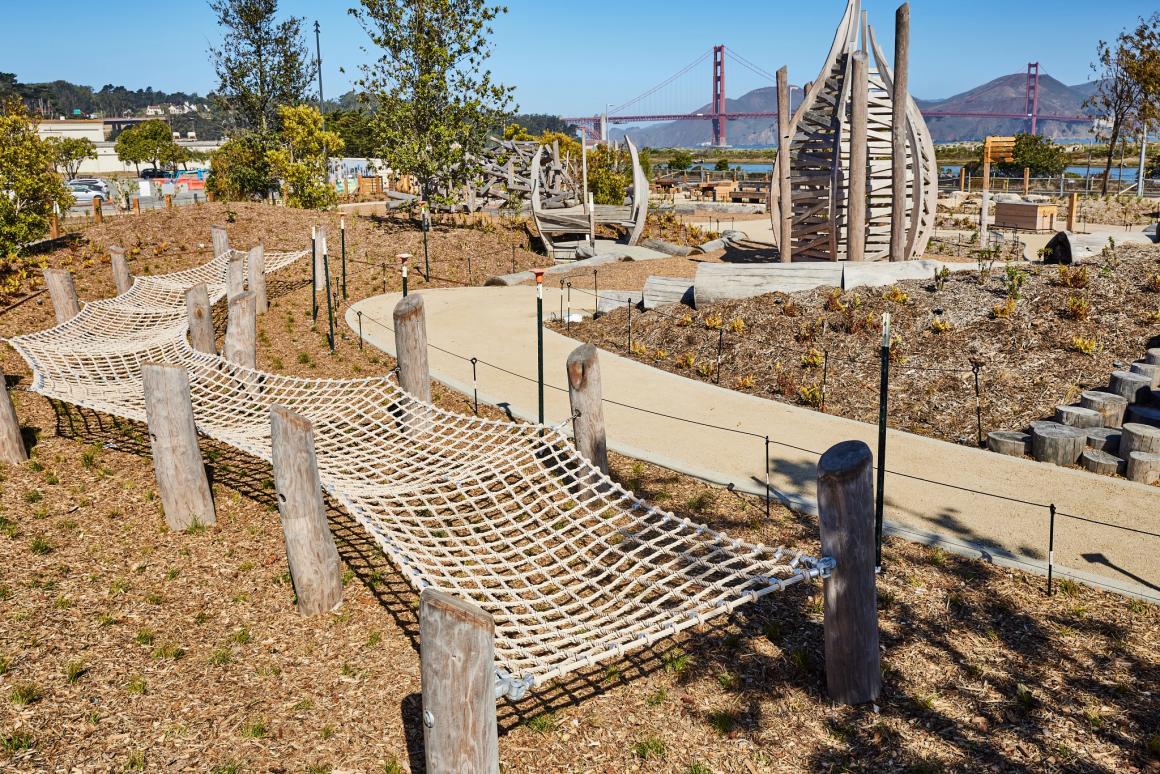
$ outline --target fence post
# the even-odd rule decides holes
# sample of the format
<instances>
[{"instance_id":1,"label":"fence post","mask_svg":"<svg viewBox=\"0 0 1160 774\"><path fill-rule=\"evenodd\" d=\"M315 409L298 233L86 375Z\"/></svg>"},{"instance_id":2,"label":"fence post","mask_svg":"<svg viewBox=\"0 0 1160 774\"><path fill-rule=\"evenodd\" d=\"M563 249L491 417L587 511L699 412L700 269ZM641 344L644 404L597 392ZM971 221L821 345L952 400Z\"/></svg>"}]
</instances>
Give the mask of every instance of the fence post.
<instances>
[{"instance_id":1,"label":"fence post","mask_svg":"<svg viewBox=\"0 0 1160 774\"><path fill-rule=\"evenodd\" d=\"M881 683L878 622L876 602L875 569L873 459L869 447L862 441L845 441L829 449L819 459L817 491L822 555L836 562L831 574L823 583L824 603L824 643L827 690L832 701L852 705L874 701L879 695Z\"/></svg>"},{"instance_id":2,"label":"fence post","mask_svg":"<svg viewBox=\"0 0 1160 774\"><path fill-rule=\"evenodd\" d=\"M128 292L132 285L132 278L130 274L125 256L125 249L118 246L109 246L108 251L110 256L111 268L115 285L118 295Z\"/></svg>"},{"instance_id":3,"label":"fence post","mask_svg":"<svg viewBox=\"0 0 1160 774\"><path fill-rule=\"evenodd\" d=\"M889 380L889 373L891 342L891 315L885 312L882 316L882 340L880 352L881 365L879 407L877 476L877 488L875 508L875 560L877 568L881 568L881 541L884 516L884 488L886 463L887 427Z\"/></svg>"},{"instance_id":4,"label":"fence post","mask_svg":"<svg viewBox=\"0 0 1160 774\"><path fill-rule=\"evenodd\" d=\"M393 314L396 355L399 367L399 381L402 389L423 403L431 403L432 399L428 358L428 350L424 303L421 295L415 294L404 297L395 307Z\"/></svg>"},{"instance_id":5,"label":"fence post","mask_svg":"<svg viewBox=\"0 0 1160 774\"><path fill-rule=\"evenodd\" d=\"M909 59L910 13L909 3L905 3L896 10L895 61L892 100L892 184L890 242L889 261L904 261L908 259L906 221L908 209L906 199L907 171L908 123L907 109L910 102L909 89Z\"/></svg>"},{"instance_id":6,"label":"fence post","mask_svg":"<svg viewBox=\"0 0 1160 774\"><path fill-rule=\"evenodd\" d=\"M451 772L474 772L480 774L499 774L498 731L496 717L496 680L494 656L494 622L492 617L475 605L428 587L421 593L420 608L421 675L426 770L432 774Z\"/></svg>"},{"instance_id":7,"label":"fence post","mask_svg":"<svg viewBox=\"0 0 1160 774\"><path fill-rule=\"evenodd\" d=\"M296 599L296 608L301 615L308 616L330 612L341 604L343 595L340 560L326 517L315 451L313 426L307 419L275 404L270 410L273 472L290 573Z\"/></svg>"},{"instance_id":8,"label":"fence post","mask_svg":"<svg viewBox=\"0 0 1160 774\"><path fill-rule=\"evenodd\" d=\"M173 197L171 194L167 194L164 196L165 208L170 210L173 206Z\"/></svg>"},{"instance_id":9,"label":"fence post","mask_svg":"<svg viewBox=\"0 0 1160 774\"><path fill-rule=\"evenodd\" d=\"M94 224L99 225L103 222L102 199L98 196L91 200Z\"/></svg>"},{"instance_id":10,"label":"fence post","mask_svg":"<svg viewBox=\"0 0 1160 774\"><path fill-rule=\"evenodd\" d=\"M54 308L57 324L63 324L80 313L80 306L71 272L63 269L43 269L43 276Z\"/></svg>"},{"instance_id":11,"label":"fence post","mask_svg":"<svg viewBox=\"0 0 1160 774\"><path fill-rule=\"evenodd\" d=\"M575 444L580 454L603 473L609 474L606 434L602 406L602 388L597 348L590 344L585 344L573 350L566 362L570 406L573 417L573 431Z\"/></svg>"},{"instance_id":12,"label":"fence post","mask_svg":"<svg viewBox=\"0 0 1160 774\"><path fill-rule=\"evenodd\" d=\"M777 121L779 141L777 160L778 173L779 233L778 245L780 261L784 263L793 262L792 224L793 220L790 157L790 148L792 140L790 129L792 115L790 89L788 78L788 68L783 66L776 73L776 84L778 99L778 114Z\"/></svg>"},{"instance_id":13,"label":"fence post","mask_svg":"<svg viewBox=\"0 0 1160 774\"><path fill-rule=\"evenodd\" d=\"M185 294L189 334L192 347L197 351L213 355L217 354L215 338L207 287L205 283L201 283L188 289Z\"/></svg>"},{"instance_id":14,"label":"fence post","mask_svg":"<svg viewBox=\"0 0 1160 774\"><path fill-rule=\"evenodd\" d=\"M1030 167L1023 167L1023 195L1026 196L1030 193Z\"/></svg>"},{"instance_id":15,"label":"fence post","mask_svg":"<svg viewBox=\"0 0 1160 774\"><path fill-rule=\"evenodd\" d=\"M0 367L0 463L11 464L18 464L26 461L28 457L21 434L19 420L7 388L7 383L2 367Z\"/></svg>"},{"instance_id":16,"label":"fence post","mask_svg":"<svg viewBox=\"0 0 1160 774\"><path fill-rule=\"evenodd\" d=\"M1070 194L1068 205L1067 226L1067 231L1074 233L1077 220L1079 195L1076 191Z\"/></svg>"},{"instance_id":17,"label":"fence post","mask_svg":"<svg viewBox=\"0 0 1160 774\"><path fill-rule=\"evenodd\" d=\"M853 78L850 141L850 173L847 191L847 257L850 262L863 261L865 256L867 208L868 123L869 119L868 86L868 59L866 53L858 52L852 56L852 74Z\"/></svg>"},{"instance_id":18,"label":"fence post","mask_svg":"<svg viewBox=\"0 0 1160 774\"><path fill-rule=\"evenodd\" d=\"M227 360L251 369L256 368L256 298L252 292L245 292L229 300L227 328L223 343L222 356Z\"/></svg>"},{"instance_id":19,"label":"fence post","mask_svg":"<svg viewBox=\"0 0 1160 774\"><path fill-rule=\"evenodd\" d=\"M408 297L409 288L408 287L408 264L409 260L412 256L408 253L401 253L396 256L400 260L402 288L402 294L404 298ZM385 262L384 263L384 294L386 291L386 285Z\"/></svg>"},{"instance_id":20,"label":"fence post","mask_svg":"<svg viewBox=\"0 0 1160 774\"><path fill-rule=\"evenodd\" d=\"M312 294L311 309L312 321L316 323L318 306L317 301L317 226L311 226L311 284Z\"/></svg>"},{"instance_id":21,"label":"fence post","mask_svg":"<svg viewBox=\"0 0 1160 774\"><path fill-rule=\"evenodd\" d=\"M208 525L216 522L214 504L199 446L187 371L181 366L162 364L145 364L142 369L145 406L156 479L166 521L171 530L183 531L197 523Z\"/></svg>"},{"instance_id":22,"label":"fence post","mask_svg":"<svg viewBox=\"0 0 1160 774\"><path fill-rule=\"evenodd\" d=\"M346 301L348 297L347 292L347 273L345 225L345 216L340 217L340 239L341 255L342 293L343 300Z\"/></svg>"},{"instance_id":23,"label":"fence post","mask_svg":"<svg viewBox=\"0 0 1160 774\"><path fill-rule=\"evenodd\" d=\"M249 290L256 296L256 314L264 314L269 309L264 263L264 246L259 244L248 251L246 262Z\"/></svg>"},{"instance_id":24,"label":"fence post","mask_svg":"<svg viewBox=\"0 0 1160 774\"><path fill-rule=\"evenodd\" d=\"M132 207L134 214L139 215L141 214L140 201L140 197L133 197Z\"/></svg>"},{"instance_id":25,"label":"fence post","mask_svg":"<svg viewBox=\"0 0 1160 774\"><path fill-rule=\"evenodd\" d=\"M55 240L60 237L60 228L59 217L54 207L54 211L51 213L50 220L50 229L49 233L50 239Z\"/></svg>"},{"instance_id":26,"label":"fence post","mask_svg":"<svg viewBox=\"0 0 1160 774\"><path fill-rule=\"evenodd\" d=\"M226 281L227 299L232 300L246 291L245 284L246 275L245 256L237 251L230 251L227 264Z\"/></svg>"},{"instance_id":27,"label":"fence post","mask_svg":"<svg viewBox=\"0 0 1160 774\"><path fill-rule=\"evenodd\" d=\"M1047 594L1049 597L1053 595L1053 576L1054 554L1054 538L1056 515L1056 507L1054 503L1049 506L1049 544L1047 570Z\"/></svg>"},{"instance_id":28,"label":"fence post","mask_svg":"<svg viewBox=\"0 0 1160 774\"><path fill-rule=\"evenodd\" d=\"M544 371L544 356L543 295L543 282L544 270L538 269L533 269L536 283L537 296L536 307L537 343L537 370L538 392L538 422L542 426L545 422ZM595 302L599 309L599 296Z\"/></svg>"}]
</instances>

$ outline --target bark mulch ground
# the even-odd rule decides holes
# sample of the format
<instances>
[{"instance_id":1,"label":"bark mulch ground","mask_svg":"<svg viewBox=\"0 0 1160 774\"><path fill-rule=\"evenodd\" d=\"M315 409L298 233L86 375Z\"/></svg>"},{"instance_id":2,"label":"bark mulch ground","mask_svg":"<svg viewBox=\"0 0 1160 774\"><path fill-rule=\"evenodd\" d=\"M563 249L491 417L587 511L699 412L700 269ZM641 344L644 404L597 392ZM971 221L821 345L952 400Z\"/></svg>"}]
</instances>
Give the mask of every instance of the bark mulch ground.
<instances>
[{"instance_id":1,"label":"bark mulch ground","mask_svg":"<svg viewBox=\"0 0 1160 774\"><path fill-rule=\"evenodd\" d=\"M337 507L329 512L344 563L345 602L337 614L304 620L295 615L269 468L230 449L206 442L218 511L217 525L175 535L164 529L143 428L59 405L19 390L28 375L11 350L3 349L2 364L16 382L15 400L34 450L31 463L0 469L0 769L11 771L401 772L423 770L415 596L362 531ZM510 772L1050 771L1156 771L1160 765L1160 609L1065 582L1053 598L1043 595L1041 579L891 539L880 586L885 688L877 707L833 707L824 696L820 587L798 587L648 651L547 687L519 705L501 704L501 760ZM777 507L768 521L761 504L649 465L614 456L615 477L643 497L746 539L818 551L816 524ZM341 331L335 355L309 323L305 263L272 283L274 306L261 322L260 366L289 373L342 376L386 372L394 363ZM133 229L143 237L133 268L164 272L206 259L197 246L223 213L207 207L197 213L143 215ZM303 226L326 215L237 206L234 242L265 238L270 249L297 247ZM417 246L418 234L398 224L347 220L355 250L381 256ZM112 294L107 265L84 244L48 257L52 265L94 263L78 283L85 299ZM509 235L459 229L436 232L431 241L441 256L508 246ZM0 317L3 337L48 326L52 312L34 300ZM373 270L349 281L352 300L382 290ZM468 399L435 386L439 405L467 413Z\"/></svg>"}]
</instances>

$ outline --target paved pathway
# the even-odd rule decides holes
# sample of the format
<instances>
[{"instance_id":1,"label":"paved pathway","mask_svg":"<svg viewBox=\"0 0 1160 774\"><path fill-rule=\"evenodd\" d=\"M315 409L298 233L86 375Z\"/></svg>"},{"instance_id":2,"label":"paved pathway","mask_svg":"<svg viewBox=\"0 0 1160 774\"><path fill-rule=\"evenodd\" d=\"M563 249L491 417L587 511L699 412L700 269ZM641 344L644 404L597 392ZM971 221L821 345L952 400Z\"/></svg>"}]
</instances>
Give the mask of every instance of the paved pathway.
<instances>
[{"instance_id":1,"label":"paved pathway","mask_svg":"<svg viewBox=\"0 0 1160 774\"><path fill-rule=\"evenodd\" d=\"M1055 503L1060 512L1160 534L1160 489L1009 457L900 432L888 434L886 501L888 527L907 537L1034 570L1045 568L1049 522L1047 503ZM604 399L657 412L653 415L609 402L605 414L610 449L746 492L765 493L766 461L764 436L770 436L769 477L777 496L806 513L814 508L817 454L844 439L862 439L876 449L876 427L690 380L606 352L600 352ZM537 419L535 290L528 286L432 290L424 291L433 377L454 389L472 395L472 365L466 358L477 357L480 401L506 407L516 418ZM1056 571L1160 601L1159 538L1058 516L1055 549ZM565 387L564 362L578 342L545 330L546 422L555 425L570 416ZM347 309L346 322L357 331L359 311L366 340L394 355L391 321L397 293L364 300ZM545 287L545 315L558 314L561 300L559 289ZM728 432L659 416L667 414L740 432ZM592 300L571 296L573 312ZM1012 500L991 498L966 490L983 490Z\"/></svg>"}]
</instances>

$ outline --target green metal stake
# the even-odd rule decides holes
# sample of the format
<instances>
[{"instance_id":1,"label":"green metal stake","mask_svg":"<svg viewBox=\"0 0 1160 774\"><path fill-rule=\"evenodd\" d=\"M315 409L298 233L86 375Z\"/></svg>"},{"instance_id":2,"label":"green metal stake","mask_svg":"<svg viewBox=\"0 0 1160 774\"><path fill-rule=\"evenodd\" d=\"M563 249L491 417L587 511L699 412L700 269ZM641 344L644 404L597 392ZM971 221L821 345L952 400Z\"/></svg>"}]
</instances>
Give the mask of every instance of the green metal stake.
<instances>
[{"instance_id":1,"label":"green metal stake","mask_svg":"<svg viewBox=\"0 0 1160 774\"><path fill-rule=\"evenodd\" d=\"M540 435L543 435L543 426L545 419L544 382L543 313L543 282L544 270L534 269L537 292L537 356L538 378L538 419L541 426Z\"/></svg>"},{"instance_id":2,"label":"green metal stake","mask_svg":"<svg viewBox=\"0 0 1160 774\"><path fill-rule=\"evenodd\" d=\"M881 367L877 471L876 501L875 514L876 570L881 571L882 562L881 557L882 536L884 516L884 486L886 466L886 443L888 400L891 333L891 315L885 312L882 316L882 338L880 354Z\"/></svg>"},{"instance_id":3,"label":"green metal stake","mask_svg":"<svg viewBox=\"0 0 1160 774\"><path fill-rule=\"evenodd\" d=\"M316 323L317 317L316 278L317 267L316 256L316 249L317 231L316 227L312 227L311 236L311 264L312 312L311 310L312 318Z\"/></svg>"},{"instance_id":4,"label":"green metal stake","mask_svg":"<svg viewBox=\"0 0 1160 774\"><path fill-rule=\"evenodd\" d=\"M324 251L323 257L324 278L326 285L326 294L328 318L328 329L329 327L328 340L329 347L332 354L335 350L334 325L334 312L332 300L328 256Z\"/></svg>"},{"instance_id":5,"label":"green metal stake","mask_svg":"<svg viewBox=\"0 0 1160 774\"><path fill-rule=\"evenodd\" d=\"M343 300L346 301L348 297L347 292L347 268L345 242L345 216L340 219L341 266L342 272L342 292Z\"/></svg>"},{"instance_id":6,"label":"green metal stake","mask_svg":"<svg viewBox=\"0 0 1160 774\"><path fill-rule=\"evenodd\" d=\"M402 253L397 256L399 259L401 264L402 288L403 297L407 297L408 293L408 261L412 256L408 253Z\"/></svg>"},{"instance_id":7,"label":"green metal stake","mask_svg":"<svg viewBox=\"0 0 1160 774\"><path fill-rule=\"evenodd\" d=\"M425 277L426 281L430 282L429 250L428 252L428 233L430 229L430 219L426 203L424 203L421 213L421 227L423 238L423 242L425 265Z\"/></svg>"}]
</instances>

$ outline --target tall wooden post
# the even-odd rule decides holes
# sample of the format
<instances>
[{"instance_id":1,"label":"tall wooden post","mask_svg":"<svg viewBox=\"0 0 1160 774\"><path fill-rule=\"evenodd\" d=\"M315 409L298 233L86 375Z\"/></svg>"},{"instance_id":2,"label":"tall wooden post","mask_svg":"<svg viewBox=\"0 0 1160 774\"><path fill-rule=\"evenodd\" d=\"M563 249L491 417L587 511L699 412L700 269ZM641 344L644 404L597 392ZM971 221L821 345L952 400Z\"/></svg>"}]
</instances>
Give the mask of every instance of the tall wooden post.
<instances>
[{"instance_id":1,"label":"tall wooden post","mask_svg":"<svg viewBox=\"0 0 1160 774\"><path fill-rule=\"evenodd\" d=\"M967 192L967 168L965 164L960 168L959 179L959 188L960 192Z\"/></svg>"},{"instance_id":2,"label":"tall wooden post","mask_svg":"<svg viewBox=\"0 0 1160 774\"><path fill-rule=\"evenodd\" d=\"M19 421L7 387L6 377L0 367L0 463L9 464L18 464L26 461L28 457L21 434Z\"/></svg>"},{"instance_id":3,"label":"tall wooden post","mask_svg":"<svg viewBox=\"0 0 1160 774\"><path fill-rule=\"evenodd\" d=\"M201 283L188 289L185 294L188 324L191 344L194 350L213 355L217 354L211 307L209 301L206 283Z\"/></svg>"},{"instance_id":4,"label":"tall wooden post","mask_svg":"<svg viewBox=\"0 0 1160 774\"><path fill-rule=\"evenodd\" d=\"M80 311L80 305L71 272L63 269L43 269L43 276L53 304L57 323L62 324L76 316Z\"/></svg>"},{"instance_id":5,"label":"tall wooden post","mask_svg":"<svg viewBox=\"0 0 1160 774\"><path fill-rule=\"evenodd\" d=\"M907 210L907 187L908 165L907 161L908 131L907 109L909 104L909 88L908 84L910 17L909 3L904 3L896 11L896 28L892 115L892 183L890 253L889 261L904 261L908 259L906 226ZM914 175L920 174L916 157Z\"/></svg>"},{"instance_id":6,"label":"tall wooden post","mask_svg":"<svg viewBox=\"0 0 1160 774\"><path fill-rule=\"evenodd\" d=\"M1029 195L1030 191L1030 167L1024 167L1023 172L1023 195L1025 196Z\"/></svg>"},{"instance_id":7,"label":"tall wooden post","mask_svg":"<svg viewBox=\"0 0 1160 774\"><path fill-rule=\"evenodd\" d=\"M94 224L99 225L103 222L102 199L98 196L93 198L91 201Z\"/></svg>"},{"instance_id":8,"label":"tall wooden post","mask_svg":"<svg viewBox=\"0 0 1160 774\"><path fill-rule=\"evenodd\" d=\"M788 68L784 66L777 71L778 131L779 142L777 154L778 172L779 254L781 262L786 263L792 262L793 256L792 232L793 214L792 190L790 183L791 172L790 153L792 138L790 134L791 116L791 94L788 78Z\"/></svg>"},{"instance_id":9,"label":"tall wooden post","mask_svg":"<svg viewBox=\"0 0 1160 774\"><path fill-rule=\"evenodd\" d=\"M313 426L307 419L280 406L272 406L270 412L273 471L290 572L300 614L310 616L332 611L341 604L343 595L340 561L333 537L327 522L316 458Z\"/></svg>"},{"instance_id":10,"label":"tall wooden post","mask_svg":"<svg viewBox=\"0 0 1160 774\"><path fill-rule=\"evenodd\" d=\"M128 266L125 254L126 252L124 248L117 246L110 246L108 249L111 262L111 267L114 280L118 295L128 292L132 286L133 282Z\"/></svg>"},{"instance_id":11,"label":"tall wooden post","mask_svg":"<svg viewBox=\"0 0 1160 774\"><path fill-rule=\"evenodd\" d=\"M246 262L249 290L254 293L256 300L256 308L257 314L264 314L268 309L268 303L264 262L264 246L260 244L250 250L247 255Z\"/></svg>"},{"instance_id":12,"label":"tall wooden post","mask_svg":"<svg viewBox=\"0 0 1160 774\"><path fill-rule=\"evenodd\" d=\"M837 562L831 574L824 582L824 643L827 687L831 701L847 704L859 704L875 700L880 693L881 677L875 579L875 527L872 453L862 441L846 441L831 448L819 459L817 491L822 555Z\"/></svg>"},{"instance_id":13,"label":"tall wooden post","mask_svg":"<svg viewBox=\"0 0 1160 774\"><path fill-rule=\"evenodd\" d=\"M329 289L327 283L325 257L328 253L326 226L319 226L317 230L317 238L313 269L314 293L320 293L329 294Z\"/></svg>"},{"instance_id":14,"label":"tall wooden post","mask_svg":"<svg viewBox=\"0 0 1160 774\"><path fill-rule=\"evenodd\" d=\"M171 209L173 206L173 196L170 194L165 194L164 197L164 204L166 209Z\"/></svg>"},{"instance_id":15,"label":"tall wooden post","mask_svg":"<svg viewBox=\"0 0 1160 774\"><path fill-rule=\"evenodd\" d=\"M496 715L494 646L494 620L477 606L428 587L421 593L420 609L421 675L426 770L431 774L470 772L478 774L499 774L498 733Z\"/></svg>"},{"instance_id":16,"label":"tall wooden post","mask_svg":"<svg viewBox=\"0 0 1160 774\"><path fill-rule=\"evenodd\" d=\"M393 317L397 359L399 367L399 379L402 389L423 403L431 403L432 397L431 392L424 304L420 294L411 294L399 301L394 310Z\"/></svg>"},{"instance_id":17,"label":"tall wooden post","mask_svg":"<svg viewBox=\"0 0 1160 774\"><path fill-rule=\"evenodd\" d=\"M1067 222L1067 231L1074 233L1076 225L1078 213L1079 194L1074 192L1069 195Z\"/></svg>"},{"instance_id":18,"label":"tall wooden post","mask_svg":"<svg viewBox=\"0 0 1160 774\"><path fill-rule=\"evenodd\" d=\"M138 215L141 213L140 200L140 196L133 198L132 206L133 208L133 212Z\"/></svg>"},{"instance_id":19,"label":"tall wooden post","mask_svg":"<svg viewBox=\"0 0 1160 774\"><path fill-rule=\"evenodd\" d=\"M850 152L850 172L847 191L847 257L849 261L863 261L865 257L866 229L868 202L867 180L868 174L868 56L861 51L852 55L852 94Z\"/></svg>"},{"instance_id":20,"label":"tall wooden post","mask_svg":"<svg viewBox=\"0 0 1160 774\"><path fill-rule=\"evenodd\" d=\"M146 412L157 484L167 525L176 532L186 530L196 522L205 525L216 523L215 509L198 442L187 371L183 367L163 364L144 364L142 372Z\"/></svg>"},{"instance_id":21,"label":"tall wooden post","mask_svg":"<svg viewBox=\"0 0 1160 774\"><path fill-rule=\"evenodd\" d=\"M979 248L984 249L989 249L989 221L990 199L990 174L991 168L990 143L986 140L984 144L982 174L981 205L979 228Z\"/></svg>"},{"instance_id":22,"label":"tall wooden post","mask_svg":"<svg viewBox=\"0 0 1160 774\"><path fill-rule=\"evenodd\" d=\"M245 292L246 267L245 262L246 256L238 251L230 251L227 265L226 280L227 299L231 300Z\"/></svg>"},{"instance_id":23,"label":"tall wooden post","mask_svg":"<svg viewBox=\"0 0 1160 774\"><path fill-rule=\"evenodd\" d=\"M576 447L580 454L603 473L608 474L608 454L602 402L602 390L597 348L590 344L585 344L575 349L569 356L566 363L570 404L573 416L573 428Z\"/></svg>"},{"instance_id":24,"label":"tall wooden post","mask_svg":"<svg viewBox=\"0 0 1160 774\"><path fill-rule=\"evenodd\" d=\"M230 250L230 243L227 230L223 225L213 225L211 228L211 238L213 250L213 256L215 259L224 255Z\"/></svg>"},{"instance_id":25,"label":"tall wooden post","mask_svg":"<svg viewBox=\"0 0 1160 774\"><path fill-rule=\"evenodd\" d=\"M227 328L223 343L222 355L225 359L251 369L256 368L256 296L251 292L245 292L229 300Z\"/></svg>"},{"instance_id":26,"label":"tall wooden post","mask_svg":"<svg viewBox=\"0 0 1160 774\"><path fill-rule=\"evenodd\" d=\"M57 240L60 236L60 229L59 218L54 206L54 209L50 216L50 231L49 233L50 239Z\"/></svg>"}]
</instances>

